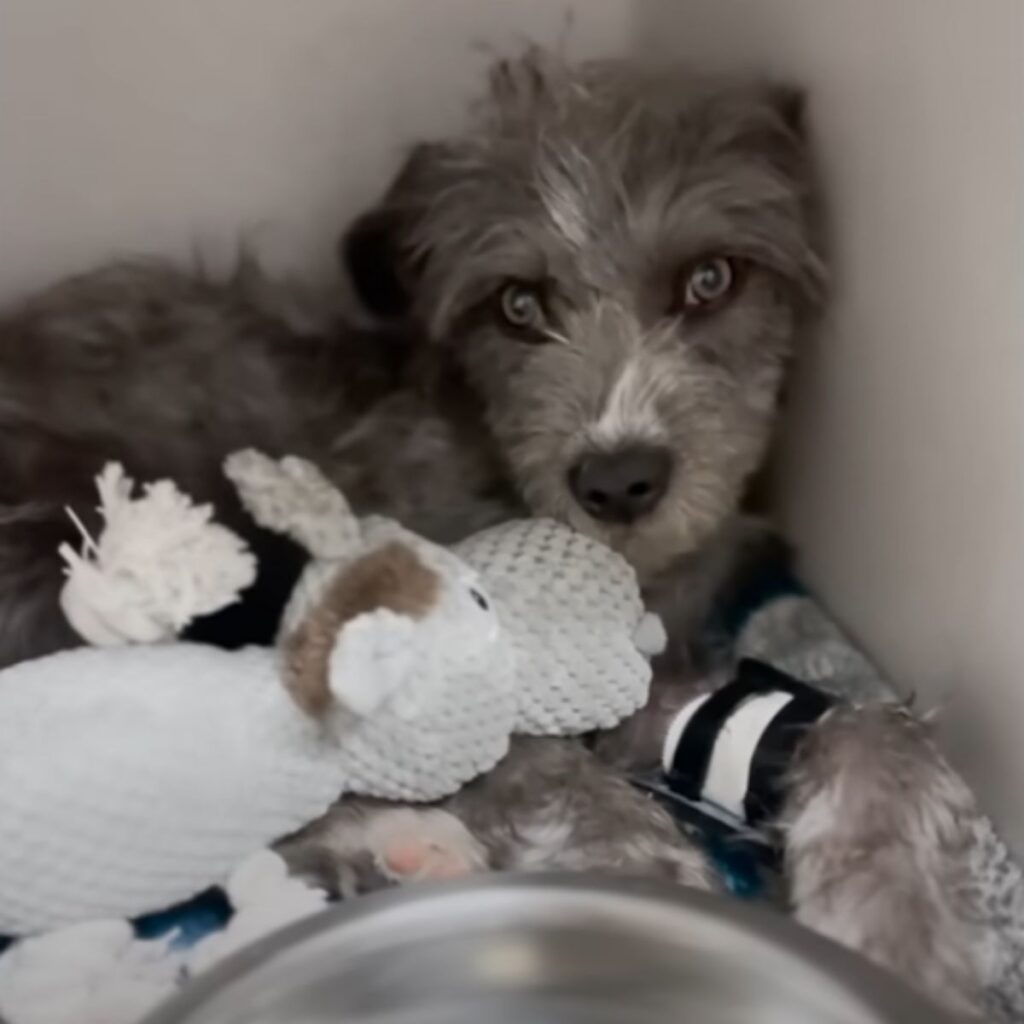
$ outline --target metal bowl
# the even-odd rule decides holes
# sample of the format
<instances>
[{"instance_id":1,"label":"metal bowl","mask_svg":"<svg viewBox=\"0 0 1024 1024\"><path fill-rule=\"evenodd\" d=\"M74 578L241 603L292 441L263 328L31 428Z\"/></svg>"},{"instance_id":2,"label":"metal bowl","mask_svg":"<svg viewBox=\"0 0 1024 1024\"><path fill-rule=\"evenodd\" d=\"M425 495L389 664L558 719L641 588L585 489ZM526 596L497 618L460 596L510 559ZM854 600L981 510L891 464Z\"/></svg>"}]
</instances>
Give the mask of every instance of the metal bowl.
<instances>
[{"instance_id":1,"label":"metal bowl","mask_svg":"<svg viewBox=\"0 0 1024 1024\"><path fill-rule=\"evenodd\" d=\"M464 883L396 890L339 907L269 937L210 972L148 1018L146 1024L514 1024L743 1024L941 1024L947 1018L896 981L841 948L776 915L729 900L658 883L596 880L582 876L497 876Z\"/></svg>"}]
</instances>

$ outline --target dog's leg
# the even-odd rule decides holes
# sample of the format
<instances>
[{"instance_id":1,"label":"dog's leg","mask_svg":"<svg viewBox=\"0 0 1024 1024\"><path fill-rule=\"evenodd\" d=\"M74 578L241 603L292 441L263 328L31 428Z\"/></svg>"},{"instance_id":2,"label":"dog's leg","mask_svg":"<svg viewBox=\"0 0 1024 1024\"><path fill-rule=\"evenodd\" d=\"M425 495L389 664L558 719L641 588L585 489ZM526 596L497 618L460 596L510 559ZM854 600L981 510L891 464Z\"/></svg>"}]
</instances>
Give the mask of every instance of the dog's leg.
<instances>
[{"instance_id":1,"label":"dog's leg","mask_svg":"<svg viewBox=\"0 0 1024 1024\"><path fill-rule=\"evenodd\" d=\"M489 869L528 871L554 869L661 878L702 888L713 887L712 874L702 853L679 832L669 814L573 740L516 738L509 754L495 769L471 783L439 808L407 808L366 800L342 799L326 816L276 846L293 872L335 895L349 896L419 878L446 878Z\"/></svg>"},{"instance_id":2,"label":"dog's leg","mask_svg":"<svg viewBox=\"0 0 1024 1024\"><path fill-rule=\"evenodd\" d=\"M515 737L509 754L494 770L466 786L443 806L455 814L486 847L495 868L526 871L554 869L661 878L706 889L713 885L711 872L703 854L682 834L666 811L574 740Z\"/></svg>"},{"instance_id":3,"label":"dog's leg","mask_svg":"<svg viewBox=\"0 0 1024 1024\"><path fill-rule=\"evenodd\" d=\"M978 815L970 792L938 751L926 725L898 706L835 709L811 730L798 749L790 775L782 818L786 873L795 917L806 925L858 951L918 986L947 1008L969 1015L978 1012L981 985L976 953L979 944L959 898L966 873L971 824Z\"/></svg>"},{"instance_id":4,"label":"dog's leg","mask_svg":"<svg viewBox=\"0 0 1024 1024\"><path fill-rule=\"evenodd\" d=\"M487 851L455 816L437 808L410 808L368 800L344 799L320 820L276 845L277 852L285 859L291 873L327 891L331 896L347 898L408 881L449 879L488 869Z\"/></svg>"}]
</instances>

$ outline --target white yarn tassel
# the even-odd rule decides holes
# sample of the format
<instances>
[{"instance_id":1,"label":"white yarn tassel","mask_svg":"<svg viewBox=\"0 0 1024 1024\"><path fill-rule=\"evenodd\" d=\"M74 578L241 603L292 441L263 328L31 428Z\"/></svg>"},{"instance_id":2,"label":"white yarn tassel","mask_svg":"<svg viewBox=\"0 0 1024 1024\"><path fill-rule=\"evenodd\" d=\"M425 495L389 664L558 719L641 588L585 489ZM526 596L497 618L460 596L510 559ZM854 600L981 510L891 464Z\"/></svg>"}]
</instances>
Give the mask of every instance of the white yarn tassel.
<instances>
[{"instance_id":1,"label":"white yarn tassel","mask_svg":"<svg viewBox=\"0 0 1024 1024\"><path fill-rule=\"evenodd\" d=\"M97 647L171 640L194 618L214 612L234 602L255 577L256 561L241 538L213 520L210 505L196 506L168 480L143 487L142 497L133 497L134 481L126 476L121 464L109 463L97 479L104 528L98 540L92 538L71 509L66 510L83 536L81 554L65 543L59 550L68 577L61 594L61 606L69 622L83 639Z\"/></svg>"}]
</instances>

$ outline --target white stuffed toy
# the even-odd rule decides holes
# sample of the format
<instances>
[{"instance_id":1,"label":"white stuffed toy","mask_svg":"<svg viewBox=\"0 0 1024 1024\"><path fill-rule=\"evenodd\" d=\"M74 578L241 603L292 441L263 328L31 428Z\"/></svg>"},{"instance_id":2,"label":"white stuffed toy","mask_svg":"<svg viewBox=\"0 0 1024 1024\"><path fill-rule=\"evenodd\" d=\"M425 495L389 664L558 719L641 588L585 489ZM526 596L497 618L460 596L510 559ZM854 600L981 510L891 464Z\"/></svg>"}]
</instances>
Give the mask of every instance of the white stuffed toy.
<instances>
[{"instance_id":1,"label":"white stuffed toy","mask_svg":"<svg viewBox=\"0 0 1024 1024\"><path fill-rule=\"evenodd\" d=\"M69 620L93 646L34 660L0 672L0 934L24 935L97 918L132 917L177 903L222 880L248 856L321 815L343 791L412 802L443 798L502 758L512 733L571 734L613 725L645 703L651 672L648 658L664 644L660 623L645 613L633 570L610 549L550 520L517 521L482 533L453 549L436 546L385 519L356 519L342 496L307 462L245 452L231 456L225 469L257 523L292 535L313 556L286 608L278 646L230 652L174 640L188 620L230 604L254 577L254 561L242 542L166 482L150 486L140 499L116 466L98 478L106 531L79 554L63 549L70 575L61 601Z\"/></svg>"}]
</instances>

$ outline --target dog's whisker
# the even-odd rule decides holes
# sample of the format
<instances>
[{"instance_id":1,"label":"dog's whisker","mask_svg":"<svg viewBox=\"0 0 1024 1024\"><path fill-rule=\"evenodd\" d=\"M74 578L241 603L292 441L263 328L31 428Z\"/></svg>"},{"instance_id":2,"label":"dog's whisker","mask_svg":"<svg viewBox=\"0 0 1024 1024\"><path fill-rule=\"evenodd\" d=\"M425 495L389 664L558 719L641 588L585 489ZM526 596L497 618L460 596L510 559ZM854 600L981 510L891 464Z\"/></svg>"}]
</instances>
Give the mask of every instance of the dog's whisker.
<instances>
[{"instance_id":1,"label":"dog's whisker","mask_svg":"<svg viewBox=\"0 0 1024 1024\"><path fill-rule=\"evenodd\" d=\"M572 344L569 338L565 335L551 328L547 328L543 331L544 337L558 344L568 347Z\"/></svg>"}]
</instances>

